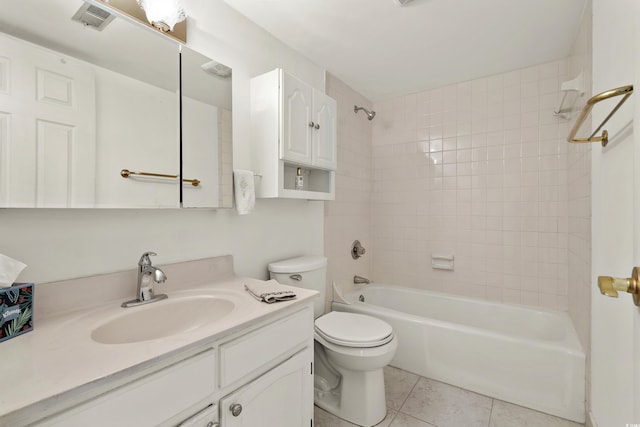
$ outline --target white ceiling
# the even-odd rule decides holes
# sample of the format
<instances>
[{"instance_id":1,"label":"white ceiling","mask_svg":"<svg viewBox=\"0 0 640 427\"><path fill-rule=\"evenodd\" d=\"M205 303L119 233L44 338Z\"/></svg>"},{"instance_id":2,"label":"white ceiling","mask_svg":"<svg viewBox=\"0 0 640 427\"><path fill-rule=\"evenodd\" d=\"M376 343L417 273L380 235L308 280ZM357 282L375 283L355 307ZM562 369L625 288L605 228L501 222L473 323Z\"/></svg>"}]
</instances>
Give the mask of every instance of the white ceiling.
<instances>
[{"instance_id":1,"label":"white ceiling","mask_svg":"<svg viewBox=\"0 0 640 427\"><path fill-rule=\"evenodd\" d=\"M401 8L392 0L224 0L232 7L285 43L326 69L372 101L379 100L538 64L568 56L579 25L585 0L412 0Z\"/></svg>"}]
</instances>

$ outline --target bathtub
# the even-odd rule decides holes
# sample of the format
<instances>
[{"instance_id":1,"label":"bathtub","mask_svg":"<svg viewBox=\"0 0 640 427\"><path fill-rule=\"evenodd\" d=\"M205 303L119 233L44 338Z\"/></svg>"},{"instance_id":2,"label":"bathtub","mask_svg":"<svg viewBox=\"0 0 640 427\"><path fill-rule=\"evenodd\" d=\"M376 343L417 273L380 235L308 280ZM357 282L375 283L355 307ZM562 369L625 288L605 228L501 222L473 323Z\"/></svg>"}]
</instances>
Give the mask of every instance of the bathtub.
<instances>
[{"instance_id":1,"label":"bathtub","mask_svg":"<svg viewBox=\"0 0 640 427\"><path fill-rule=\"evenodd\" d=\"M407 288L375 284L370 284L343 296L346 302L332 302L333 310L367 314L383 319L391 325L398 339L398 349L391 365L417 374L495 398L581 423L585 422L585 356L569 316L563 312L496 303Z\"/></svg>"}]
</instances>

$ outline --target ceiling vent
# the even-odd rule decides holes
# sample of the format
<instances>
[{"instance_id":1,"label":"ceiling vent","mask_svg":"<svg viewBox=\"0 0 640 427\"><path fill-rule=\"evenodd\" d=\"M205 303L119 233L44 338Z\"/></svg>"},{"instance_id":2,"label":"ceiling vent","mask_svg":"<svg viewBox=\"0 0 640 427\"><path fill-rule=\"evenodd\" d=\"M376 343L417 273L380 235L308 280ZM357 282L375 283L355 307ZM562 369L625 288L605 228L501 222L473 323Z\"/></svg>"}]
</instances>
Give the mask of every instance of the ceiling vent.
<instances>
[{"instance_id":1,"label":"ceiling vent","mask_svg":"<svg viewBox=\"0 0 640 427\"><path fill-rule=\"evenodd\" d=\"M84 26L93 28L100 31L104 29L115 17L115 16L104 10L96 6L86 3L84 3L73 16L72 20L82 23Z\"/></svg>"}]
</instances>

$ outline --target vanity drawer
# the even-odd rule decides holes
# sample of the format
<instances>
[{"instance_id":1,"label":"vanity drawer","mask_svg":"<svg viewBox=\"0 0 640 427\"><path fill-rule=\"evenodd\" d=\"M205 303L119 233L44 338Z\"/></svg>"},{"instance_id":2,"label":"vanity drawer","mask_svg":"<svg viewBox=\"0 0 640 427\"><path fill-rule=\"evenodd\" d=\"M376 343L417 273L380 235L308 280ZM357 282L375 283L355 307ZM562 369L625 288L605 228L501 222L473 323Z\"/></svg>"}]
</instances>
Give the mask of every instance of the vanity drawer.
<instances>
[{"instance_id":1,"label":"vanity drawer","mask_svg":"<svg viewBox=\"0 0 640 427\"><path fill-rule=\"evenodd\" d=\"M220 386L224 387L251 373L256 374L259 369L269 365L273 361L280 360L293 354L302 346L313 339L313 314L310 308L305 308L299 312L233 340L220 346L220 360L221 364L220 379Z\"/></svg>"},{"instance_id":2,"label":"vanity drawer","mask_svg":"<svg viewBox=\"0 0 640 427\"><path fill-rule=\"evenodd\" d=\"M211 399L215 386L215 350L211 349L157 372L116 389L58 415L37 424L38 427L43 426L77 427L98 426L110 427L115 426L157 426L206 399Z\"/></svg>"}]
</instances>

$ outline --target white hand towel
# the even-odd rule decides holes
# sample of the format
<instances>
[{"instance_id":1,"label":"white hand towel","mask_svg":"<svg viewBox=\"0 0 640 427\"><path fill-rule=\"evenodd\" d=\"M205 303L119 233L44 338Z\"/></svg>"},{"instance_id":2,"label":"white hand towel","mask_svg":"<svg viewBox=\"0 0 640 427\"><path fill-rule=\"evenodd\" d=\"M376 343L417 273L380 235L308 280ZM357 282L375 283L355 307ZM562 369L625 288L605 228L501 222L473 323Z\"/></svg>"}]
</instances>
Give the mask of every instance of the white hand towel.
<instances>
[{"instance_id":1,"label":"white hand towel","mask_svg":"<svg viewBox=\"0 0 640 427\"><path fill-rule=\"evenodd\" d=\"M11 287L21 272L26 266L26 265L20 262L2 254L0 254L0 288Z\"/></svg>"},{"instance_id":2,"label":"white hand towel","mask_svg":"<svg viewBox=\"0 0 640 427\"><path fill-rule=\"evenodd\" d=\"M242 170L234 170L234 192L236 209L239 215L249 214L255 205L255 195L254 174L252 171Z\"/></svg>"},{"instance_id":3,"label":"white hand towel","mask_svg":"<svg viewBox=\"0 0 640 427\"><path fill-rule=\"evenodd\" d=\"M270 304L275 302L292 300L296 298L296 293L289 288L280 284L274 280L270 280L265 282L259 281L247 281L244 286L247 291L255 298L259 301Z\"/></svg>"}]
</instances>

